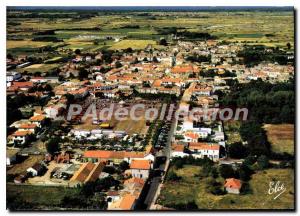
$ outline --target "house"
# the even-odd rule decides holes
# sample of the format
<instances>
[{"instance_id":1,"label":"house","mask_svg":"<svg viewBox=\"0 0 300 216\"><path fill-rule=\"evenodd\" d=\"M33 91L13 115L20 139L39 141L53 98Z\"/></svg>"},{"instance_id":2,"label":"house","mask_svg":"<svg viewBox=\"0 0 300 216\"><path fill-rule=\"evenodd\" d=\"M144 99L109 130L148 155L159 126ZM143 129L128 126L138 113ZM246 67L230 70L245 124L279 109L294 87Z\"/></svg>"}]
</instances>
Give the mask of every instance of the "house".
<instances>
[{"instance_id":1,"label":"house","mask_svg":"<svg viewBox=\"0 0 300 216\"><path fill-rule=\"evenodd\" d=\"M229 193L236 194L240 194L240 191L242 186L242 182L238 179L233 178L229 178L225 180L225 182L224 186L227 192Z\"/></svg>"},{"instance_id":2,"label":"house","mask_svg":"<svg viewBox=\"0 0 300 216\"><path fill-rule=\"evenodd\" d=\"M136 202L136 197L134 195L128 194L124 196L120 204L120 210L133 210L135 206Z\"/></svg>"},{"instance_id":3,"label":"house","mask_svg":"<svg viewBox=\"0 0 300 216\"><path fill-rule=\"evenodd\" d=\"M146 179L149 177L151 166L151 161L147 160L132 160L130 166L130 171L132 176L135 177L139 178Z\"/></svg>"},{"instance_id":4,"label":"house","mask_svg":"<svg viewBox=\"0 0 300 216\"><path fill-rule=\"evenodd\" d=\"M192 155L192 156L202 158L207 157L212 160L214 161L218 161L220 156L220 146L217 144L200 143L196 142L191 142L190 144L189 142L188 149L191 151Z\"/></svg>"},{"instance_id":5,"label":"house","mask_svg":"<svg viewBox=\"0 0 300 216\"><path fill-rule=\"evenodd\" d=\"M21 124L19 127L19 131L29 131L33 134L34 134L36 133L38 128L36 124L32 123L33 124Z\"/></svg>"},{"instance_id":6,"label":"house","mask_svg":"<svg viewBox=\"0 0 300 216\"><path fill-rule=\"evenodd\" d=\"M43 174L45 172L46 168L47 167L43 167L45 166L38 162L36 163L31 167L26 170L28 174L29 173L32 173L30 174L34 177L35 176L39 176Z\"/></svg>"},{"instance_id":7,"label":"house","mask_svg":"<svg viewBox=\"0 0 300 216\"><path fill-rule=\"evenodd\" d=\"M123 189L119 191L111 191L107 193L108 201L108 210L132 210L136 208L143 202L140 201L144 201L143 197L145 197L142 195L145 195L144 190L145 180L144 180L140 178L133 177L124 181Z\"/></svg>"},{"instance_id":8,"label":"house","mask_svg":"<svg viewBox=\"0 0 300 216\"><path fill-rule=\"evenodd\" d=\"M17 72L7 72L6 75L6 81L8 82L12 82L18 80L22 77L21 73Z\"/></svg>"},{"instance_id":9,"label":"house","mask_svg":"<svg viewBox=\"0 0 300 216\"><path fill-rule=\"evenodd\" d=\"M16 132L12 134L14 144L15 143L17 143L22 145L26 143L29 139L29 137L32 133L31 131L27 130L23 130L21 131L20 130L16 131Z\"/></svg>"},{"instance_id":10,"label":"house","mask_svg":"<svg viewBox=\"0 0 300 216\"><path fill-rule=\"evenodd\" d=\"M184 153L184 145L180 144L172 144L171 158L172 157L184 157L189 155L186 153Z\"/></svg>"},{"instance_id":11,"label":"house","mask_svg":"<svg viewBox=\"0 0 300 216\"><path fill-rule=\"evenodd\" d=\"M105 165L103 162L99 162L95 164L90 162L89 162L82 165L81 166L75 173L70 180L70 186L75 186L85 184L88 182L92 182L96 181L99 177Z\"/></svg>"},{"instance_id":12,"label":"house","mask_svg":"<svg viewBox=\"0 0 300 216\"><path fill-rule=\"evenodd\" d=\"M117 200L114 202L109 202L108 205L108 210L134 210L136 203L137 200L135 195L127 193L128 194L124 194L120 199L121 200Z\"/></svg>"},{"instance_id":13,"label":"house","mask_svg":"<svg viewBox=\"0 0 300 216\"><path fill-rule=\"evenodd\" d=\"M149 160L153 162L154 160L154 156L149 152L138 152L130 151L132 152L122 151L118 151L98 150L89 150L91 151L86 151L83 156L84 160L87 161L94 162L103 161L107 161L108 164L118 164L124 161L128 162L130 165L133 160Z\"/></svg>"},{"instance_id":14,"label":"house","mask_svg":"<svg viewBox=\"0 0 300 216\"><path fill-rule=\"evenodd\" d=\"M51 105L47 107L44 108L44 111L47 118L55 119L63 114L64 111L66 106L65 105L61 103L62 104Z\"/></svg>"},{"instance_id":15,"label":"house","mask_svg":"<svg viewBox=\"0 0 300 216\"><path fill-rule=\"evenodd\" d=\"M25 91L26 91L34 86L33 82L13 82L11 87L13 87L18 90Z\"/></svg>"},{"instance_id":16,"label":"house","mask_svg":"<svg viewBox=\"0 0 300 216\"><path fill-rule=\"evenodd\" d=\"M45 122L45 118L47 118L43 115L35 115L37 116L32 116L29 120L33 123L37 125L38 127L42 127L43 123Z\"/></svg>"},{"instance_id":17,"label":"house","mask_svg":"<svg viewBox=\"0 0 300 216\"><path fill-rule=\"evenodd\" d=\"M200 138L198 134L194 132L186 132L184 135L184 142L198 142L199 137Z\"/></svg>"},{"instance_id":18,"label":"house","mask_svg":"<svg viewBox=\"0 0 300 216\"><path fill-rule=\"evenodd\" d=\"M217 141L221 141L225 140L225 137L224 132L220 131L222 132L219 131L216 131L212 138L213 140Z\"/></svg>"}]
</instances>

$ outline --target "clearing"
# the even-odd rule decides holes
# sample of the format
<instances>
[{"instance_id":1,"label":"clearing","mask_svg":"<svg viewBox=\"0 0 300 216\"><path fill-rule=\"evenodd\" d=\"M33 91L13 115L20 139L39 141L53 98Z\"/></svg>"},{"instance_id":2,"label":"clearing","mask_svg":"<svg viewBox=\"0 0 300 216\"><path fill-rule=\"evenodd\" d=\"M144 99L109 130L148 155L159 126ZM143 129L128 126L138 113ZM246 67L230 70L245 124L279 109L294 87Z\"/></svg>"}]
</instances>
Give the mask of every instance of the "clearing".
<instances>
[{"instance_id":1,"label":"clearing","mask_svg":"<svg viewBox=\"0 0 300 216\"><path fill-rule=\"evenodd\" d=\"M285 152L293 155L294 153L294 125L292 124L281 124L277 125L273 124L268 124L264 125L264 127L265 131L266 130L268 138L268 140L271 144L272 145L272 149L274 152L281 153Z\"/></svg>"}]
</instances>

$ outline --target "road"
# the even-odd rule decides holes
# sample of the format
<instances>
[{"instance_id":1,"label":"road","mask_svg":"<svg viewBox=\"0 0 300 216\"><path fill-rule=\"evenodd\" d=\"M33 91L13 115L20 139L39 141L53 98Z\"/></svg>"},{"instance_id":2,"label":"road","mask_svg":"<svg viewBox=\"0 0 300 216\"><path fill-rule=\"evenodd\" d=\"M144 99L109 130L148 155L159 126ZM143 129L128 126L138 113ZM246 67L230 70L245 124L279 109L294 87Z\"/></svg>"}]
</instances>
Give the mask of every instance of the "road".
<instances>
[{"instance_id":1,"label":"road","mask_svg":"<svg viewBox=\"0 0 300 216\"><path fill-rule=\"evenodd\" d=\"M160 166L159 170L163 171L161 176L157 176L152 178L151 180L151 184L146 198L144 203L147 205L147 210L155 210L154 206L157 199L160 193L160 189L161 187L169 166L171 153L171 145L173 136L176 128L177 122L174 117L172 121L170 129L168 135L168 137L166 145L162 152L162 155L166 157L166 162Z\"/></svg>"}]
</instances>

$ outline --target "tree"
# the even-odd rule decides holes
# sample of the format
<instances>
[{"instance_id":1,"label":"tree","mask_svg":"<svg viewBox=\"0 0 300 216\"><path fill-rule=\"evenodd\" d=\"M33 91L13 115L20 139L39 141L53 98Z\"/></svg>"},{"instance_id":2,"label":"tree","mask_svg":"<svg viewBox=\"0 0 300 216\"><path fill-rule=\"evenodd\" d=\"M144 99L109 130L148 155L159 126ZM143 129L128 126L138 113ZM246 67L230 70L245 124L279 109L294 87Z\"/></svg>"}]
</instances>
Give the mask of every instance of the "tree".
<instances>
[{"instance_id":1,"label":"tree","mask_svg":"<svg viewBox=\"0 0 300 216\"><path fill-rule=\"evenodd\" d=\"M8 53L6 58L9 59L13 59L13 58L12 54Z\"/></svg>"},{"instance_id":2,"label":"tree","mask_svg":"<svg viewBox=\"0 0 300 216\"><path fill-rule=\"evenodd\" d=\"M123 172L128 169L129 169L129 165L128 162L124 161L122 161L119 165L119 166L122 171Z\"/></svg>"},{"instance_id":3,"label":"tree","mask_svg":"<svg viewBox=\"0 0 300 216\"><path fill-rule=\"evenodd\" d=\"M152 62L158 63L159 62L156 56L154 56L152 60L154 61Z\"/></svg>"},{"instance_id":4,"label":"tree","mask_svg":"<svg viewBox=\"0 0 300 216\"><path fill-rule=\"evenodd\" d=\"M52 91L52 89L51 85L47 84L44 86L44 91L49 91L47 92Z\"/></svg>"},{"instance_id":5,"label":"tree","mask_svg":"<svg viewBox=\"0 0 300 216\"><path fill-rule=\"evenodd\" d=\"M117 69L118 68L119 68L123 66L119 61L116 61L115 65Z\"/></svg>"},{"instance_id":6,"label":"tree","mask_svg":"<svg viewBox=\"0 0 300 216\"><path fill-rule=\"evenodd\" d=\"M215 195L223 195L225 193L221 183L216 181L214 178L208 178L207 182L205 183L207 184L206 187L207 191Z\"/></svg>"},{"instance_id":7,"label":"tree","mask_svg":"<svg viewBox=\"0 0 300 216\"><path fill-rule=\"evenodd\" d=\"M57 137L53 138L49 139L49 140L46 144L46 148L48 153L52 155L59 150L59 146L60 138Z\"/></svg>"},{"instance_id":8,"label":"tree","mask_svg":"<svg viewBox=\"0 0 300 216\"><path fill-rule=\"evenodd\" d=\"M172 170L170 171L169 172L167 176L167 180L172 181L176 181L182 179Z\"/></svg>"},{"instance_id":9,"label":"tree","mask_svg":"<svg viewBox=\"0 0 300 216\"><path fill-rule=\"evenodd\" d=\"M81 54L81 50L80 49L76 49L75 52L76 55L80 55Z\"/></svg>"},{"instance_id":10,"label":"tree","mask_svg":"<svg viewBox=\"0 0 300 216\"><path fill-rule=\"evenodd\" d=\"M248 166L250 167L251 166L256 162L256 158L254 156L250 155L245 158L243 163Z\"/></svg>"},{"instance_id":11,"label":"tree","mask_svg":"<svg viewBox=\"0 0 300 216\"><path fill-rule=\"evenodd\" d=\"M164 38L160 39L159 44L160 45L167 46L168 45L166 40L167 39Z\"/></svg>"},{"instance_id":12,"label":"tree","mask_svg":"<svg viewBox=\"0 0 300 216\"><path fill-rule=\"evenodd\" d=\"M82 68L80 68L78 75L79 80L82 80L88 77L88 73L86 69Z\"/></svg>"},{"instance_id":13,"label":"tree","mask_svg":"<svg viewBox=\"0 0 300 216\"><path fill-rule=\"evenodd\" d=\"M219 172L220 174L224 179L229 178L235 177L235 173L233 169L230 165L222 164L219 168Z\"/></svg>"},{"instance_id":14,"label":"tree","mask_svg":"<svg viewBox=\"0 0 300 216\"><path fill-rule=\"evenodd\" d=\"M124 52L128 53L132 53L133 51L134 50L130 47L129 47L125 49L124 48Z\"/></svg>"},{"instance_id":15,"label":"tree","mask_svg":"<svg viewBox=\"0 0 300 216\"><path fill-rule=\"evenodd\" d=\"M176 169L180 169L183 168L184 163L183 162L182 160L176 160L174 164L174 165Z\"/></svg>"},{"instance_id":16,"label":"tree","mask_svg":"<svg viewBox=\"0 0 300 216\"><path fill-rule=\"evenodd\" d=\"M257 160L258 168L262 170L268 168L269 164L269 160L267 156L263 155L259 156Z\"/></svg>"},{"instance_id":17,"label":"tree","mask_svg":"<svg viewBox=\"0 0 300 216\"><path fill-rule=\"evenodd\" d=\"M237 143L231 143L233 144L229 145L228 150L229 157L239 159L246 157L248 155L248 151L246 147L240 142L235 142Z\"/></svg>"},{"instance_id":18,"label":"tree","mask_svg":"<svg viewBox=\"0 0 300 216\"><path fill-rule=\"evenodd\" d=\"M219 173L217 169L218 168L213 167L210 173L211 177L215 178L215 179L219 177Z\"/></svg>"},{"instance_id":19,"label":"tree","mask_svg":"<svg viewBox=\"0 0 300 216\"><path fill-rule=\"evenodd\" d=\"M207 177L211 174L213 167L214 166L208 163L206 163L202 165L204 166L203 167L201 173L202 176Z\"/></svg>"},{"instance_id":20,"label":"tree","mask_svg":"<svg viewBox=\"0 0 300 216\"><path fill-rule=\"evenodd\" d=\"M250 180L251 175L253 174L253 170L248 167L250 166L247 166L247 165L243 163L240 167L238 173L239 171L239 177L242 181L246 181Z\"/></svg>"}]
</instances>

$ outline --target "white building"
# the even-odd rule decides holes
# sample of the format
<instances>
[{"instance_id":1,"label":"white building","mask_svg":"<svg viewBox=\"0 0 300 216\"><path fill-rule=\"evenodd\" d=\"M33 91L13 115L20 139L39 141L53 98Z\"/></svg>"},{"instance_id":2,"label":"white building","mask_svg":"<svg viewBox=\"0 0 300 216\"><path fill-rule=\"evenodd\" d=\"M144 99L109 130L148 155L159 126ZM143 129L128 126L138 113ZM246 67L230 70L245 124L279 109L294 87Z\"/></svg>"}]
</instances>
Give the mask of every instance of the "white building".
<instances>
[{"instance_id":1,"label":"white building","mask_svg":"<svg viewBox=\"0 0 300 216\"><path fill-rule=\"evenodd\" d=\"M151 166L151 161L147 160L132 160L130 166L130 170L132 177L142 178L143 179L147 179L149 177Z\"/></svg>"},{"instance_id":2,"label":"white building","mask_svg":"<svg viewBox=\"0 0 300 216\"><path fill-rule=\"evenodd\" d=\"M194 157L198 158L202 158L207 157L212 160L214 161L218 161L219 159L220 151L220 147L218 144L214 144L200 143L194 142L196 143L189 143L189 149Z\"/></svg>"},{"instance_id":3,"label":"white building","mask_svg":"<svg viewBox=\"0 0 300 216\"><path fill-rule=\"evenodd\" d=\"M184 145L176 144L174 144L172 145L171 158L176 157L184 157L189 155L190 154L184 153Z\"/></svg>"}]
</instances>

